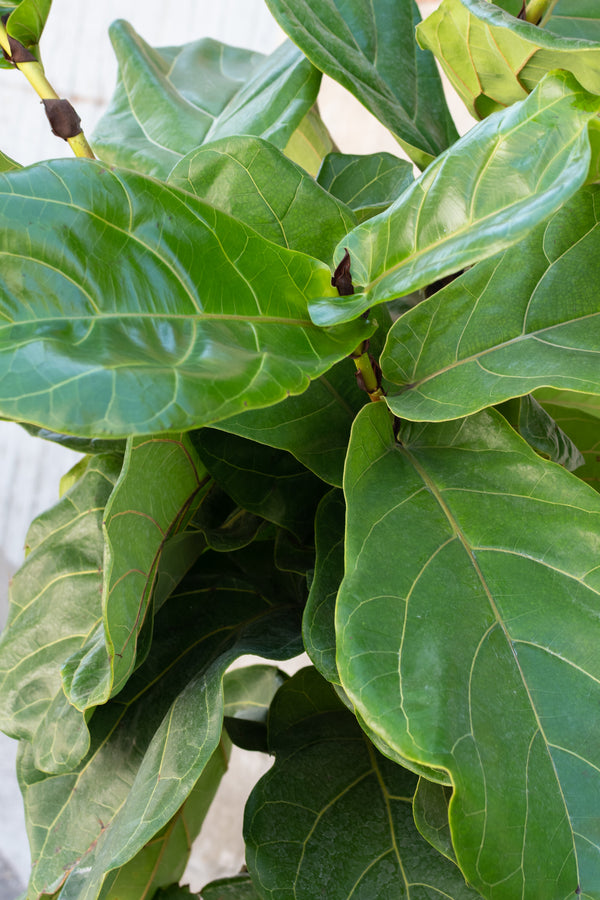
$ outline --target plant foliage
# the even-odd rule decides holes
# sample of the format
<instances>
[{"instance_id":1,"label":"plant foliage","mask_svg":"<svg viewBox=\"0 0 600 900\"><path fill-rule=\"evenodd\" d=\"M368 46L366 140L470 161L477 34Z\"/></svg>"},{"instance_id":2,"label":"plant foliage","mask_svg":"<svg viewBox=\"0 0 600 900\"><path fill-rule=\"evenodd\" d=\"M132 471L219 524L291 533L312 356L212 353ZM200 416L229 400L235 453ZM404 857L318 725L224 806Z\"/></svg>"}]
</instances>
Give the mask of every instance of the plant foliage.
<instances>
[{"instance_id":1,"label":"plant foliage","mask_svg":"<svg viewBox=\"0 0 600 900\"><path fill-rule=\"evenodd\" d=\"M111 28L120 74L114 98L91 141L98 158L44 162L24 168L0 152L0 416L84 454L63 481L61 500L31 525L25 561L12 582L9 621L0 641L0 726L20 743L18 768L34 862L26 900L185 900L184 866L235 745L274 756L274 766L251 792L244 823L248 869L205 886L204 900L393 900L444 897L456 900L600 900L600 262L600 3L445 0L422 24L414 2L266 0L290 39L269 57L203 39L180 47L152 48L124 21ZM315 106L322 72L339 80L388 128L416 166L387 152L356 156L334 146ZM0 4L8 35L35 58L50 1ZM478 121L459 139L438 78L435 56ZM247 652L277 662L306 650L312 664L288 679L271 663L226 671Z\"/></svg>"}]
</instances>

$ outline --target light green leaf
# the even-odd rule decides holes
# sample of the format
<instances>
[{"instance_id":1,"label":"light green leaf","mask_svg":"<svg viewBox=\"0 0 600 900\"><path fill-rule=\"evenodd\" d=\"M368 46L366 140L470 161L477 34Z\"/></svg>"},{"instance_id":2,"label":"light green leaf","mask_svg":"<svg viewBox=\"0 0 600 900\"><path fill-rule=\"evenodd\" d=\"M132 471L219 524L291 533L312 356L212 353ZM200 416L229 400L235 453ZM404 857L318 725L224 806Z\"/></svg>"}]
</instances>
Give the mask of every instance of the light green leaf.
<instances>
[{"instance_id":1,"label":"light green leaf","mask_svg":"<svg viewBox=\"0 0 600 900\"><path fill-rule=\"evenodd\" d=\"M582 455L575 444L540 403L530 394L511 399L497 408L518 433L543 457L559 464L571 472L577 469L585 462Z\"/></svg>"},{"instance_id":2,"label":"light green leaf","mask_svg":"<svg viewBox=\"0 0 600 900\"><path fill-rule=\"evenodd\" d=\"M270 243L251 229L188 194L135 173L108 168L90 160L58 160L0 177L0 414L60 432L99 437L187 430L252 408L263 407L306 389L309 383L349 353L374 329L364 321L349 328L325 331L313 325L307 315L309 297L334 293L329 268L316 260ZM21 238L25 221L28 234L27 247Z\"/></svg>"},{"instance_id":3,"label":"light green leaf","mask_svg":"<svg viewBox=\"0 0 600 900\"><path fill-rule=\"evenodd\" d=\"M0 151L0 172L5 172L15 170L22 168L21 165Z\"/></svg>"},{"instance_id":4,"label":"light green leaf","mask_svg":"<svg viewBox=\"0 0 600 900\"><path fill-rule=\"evenodd\" d=\"M544 389L536 393L536 397L561 428L576 445L583 459L583 463L574 473L596 490L600 492L600 396L589 396Z\"/></svg>"},{"instance_id":5,"label":"light green leaf","mask_svg":"<svg viewBox=\"0 0 600 900\"><path fill-rule=\"evenodd\" d=\"M480 119L499 107L507 106L524 98L550 70L559 69L570 71L584 88L593 93L600 93L600 44L593 42L594 32L579 35L582 39L574 37L561 37L527 22L521 21L486 0L442 0L442 4L416 29L420 45L434 52L445 73L471 113ZM571 8L573 0L566 0Z\"/></svg>"},{"instance_id":6,"label":"light green leaf","mask_svg":"<svg viewBox=\"0 0 600 900\"><path fill-rule=\"evenodd\" d=\"M600 393L600 311L597 292L600 269L596 263L600 250L600 232L596 209L600 188L591 186L583 189L545 224L534 230L526 240L502 254L471 269L436 295L403 315L391 329L381 361L385 378L405 389L386 398L394 414L407 418L430 421L457 418L545 385L572 390Z\"/></svg>"},{"instance_id":7,"label":"light green leaf","mask_svg":"<svg viewBox=\"0 0 600 900\"><path fill-rule=\"evenodd\" d=\"M329 153L322 163L317 180L325 189L349 206L356 214L358 222L362 222L383 211L408 188L414 179L412 165L406 161L384 152L361 156L356 154Z\"/></svg>"},{"instance_id":8,"label":"light green leaf","mask_svg":"<svg viewBox=\"0 0 600 900\"><path fill-rule=\"evenodd\" d=\"M169 538L184 528L198 500L202 485L210 482L187 434L129 439L119 479L108 501L103 516L104 550L102 606L103 620L83 648L68 658L63 668L64 691L73 705L82 710L105 702L120 691L136 665L139 638L149 612L161 555Z\"/></svg>"},{"instance_id":9,"label":"light green leaf","mask_svg":"<svg viewBox=\"0 0 600 900\"><path fill-rule=\"evenodd\" d=\"M17 4L1 2L0 7L0 15L4 16L6 13L10 13L6 25L6 29L9 35L17 40L36 57L39 53L38 44L51 8L52 0L18 0Z\"/></svg>"},{"instance_id":10,"label":"light green leaf","mask_svg":"<svg viewBox=\"0 0 600 900\"><path fill-rule=\"evenodd\" d=\"M152 48L122 19L111 26L110 34L119 64L119 81L110 108L98 124L91 141L100 159L164 179L180 159L200 144L237 134L249 134L262 136L283 150L315 102L320 83L320 74L289 41L283 44L270 56L230 47L208 38L178 47Z\"/></svg>"},{"instance_id":11,"label":"light green leaf","mask_svg":"<svg viewBox=\"0 0 600 900\"><path fill-rule=\"evenodd\" d=\"M299 165L312 176L316 177L325 156L333 150L334 145L331 137L319 114L316 104L307 114L290 138L284 149L285 155L291 160Z\"/></svg>"},{"instance_id":12,"label":"light green leaf","mask_svg":"<svg viewBox=\"0 0 600 900\"><path fill-rule=\"evenodd\" d=\"M208 144L194 150L176 165L169 176L168 183L187 191L256 230L268 240L290 249L300 251L330 264L336 244L356 225L357 219L348 207L334 198L303 170L269 142L259 138L236 136Z\"/></svg>"},{"instance_id":13,"label":"light green leaf","mask_svg":"<svg viewBox=\"0 0 600 900\"><path fill-rule=\"evenodd\" d=\"M155 617L152 652L131 677L118 697L97 708L90 722L91 747L79 768L59 776L47 776L36 769L28 746L21 756L20 773L34 865L28 894L32 898L61 889L60 900L96 900L108 873L127 864L163 829L184 803L220 742L223 712L222 674L236 656L249 652L279 660L300 653L300 615L305 592L300 579L278 573L275 579L263 575L270 555L272 569L273 543L261 542L260 548L229 554L204 554Z\"/></svg>"},{"instance_id":14,"label":"light green leaf","mask_svg":"<svg viewBox=\"0 0 600 900\"><path fill-rule=\"evenodd\" d=\"M557 0L550 4L549 10L543 17L540 24L544 29L566 37L579 38L589 41L600 42L600 11L595 0Z\"/></svg>"},{"instance_id":15,"label":"light green leaf","mask_svg":"<svg viewBox=\"0 0 600 900\"><path fill-rule=\"evenodd\" d=\"M455 862L456 858L452 844L449 822L449 806L453 790L447 786L434 783L421 776L418 782L413 801L413 812L417 828L430 844L445 856Z\"/></svg>"},{"instance_id":16,"label":"light green leaf","mask_svg":"<svg viewBox=\"0 0 600 900\"><path fill-rule=\"evenodd\" d=\"M458 868L433 850L418 833L412 817L412 799L417 777L381 756L364 736L351 712L344 707L331 686L313 669L303 669L283 685L273 702L269 719L270 746L275 755L275 764L254 789L246 805L244 827L249 871L263 899L292 897L296 900L314 900L317 893L331 900L348 900L355 897L397 899L411 897L441 896L462 900L479 896L467 886Z\"/></svg>"},{"instance_id":17,"label":"light green leaf","mask_svg":"<svg viewBox=\"0 0 600 900\"><path fill-rule=\"evenodd\" d=\"M121 458L113 455L100 455L88 460L78 480L56 505L35 520L27 536L28 556L12 581L8 622L0 640L0 723L3 731L11 736L31 742L36 768L48 772L61 772L76 766L89 748L89 735L84 716L67 702L61 683L61 666L70 655L80 649L101 620L101 596L103 555L102 522L103 509L120 471Z\"/></svg>"},{"instance_id":18,"label":"light green leaf","mask_svg":"<svg viewBox=\"0 0 600 900\"><path fill-rule=\"evenodd\" d=\"M406 294L498 252L525 237L532 228L562 205L585 181L591 156L586 124L600 109L600 98L589 95L567 72L550 73L527 99L479 123L433 163L386 212L356 227L337 248L335 258L340 262L347 247L350 255L354 286L361 286L355 295L334 300L327 298L311 303L311 318L320 325L351 320L375 304Z\"/></svg>"},{"instance_id":19,"label":"light green leaf","mask_svg":"<svg viewBox=\"0 0 600 900\"><path fill-rule=\"evenodd\" d=\"M418 47L414 37L414 28L421 19L416 4L411 0L381 0L376 4L361 0L329 3L319 0L267 0L267 5L281 26L317 67L347 88L391 131L411 158L422 168L456 139L457 133L445 102L442 88L433 58Z\"/></svg>"},{"instance_id":20,"label":"light green leaf","mask_svg":"<svg viewBox=\"0 0 600 900\"><path fill-rule=\"evenodd\" d=\"M492 900L562 900L580 888L583 896L597 897L600 881L598 820L593 810L600 786L600 735L598 730L600 609L600 497L573 475L536 455L495 410L446 424L402 424L396 441L389 413L383 404L372 404L360 413L353 429L345 473L347 511L346 572L337 602L338 670L343 687L370 728L404 757L448 771L454 788L449 822L458 863L471 884Z\"/></svg>"}]
</instances>

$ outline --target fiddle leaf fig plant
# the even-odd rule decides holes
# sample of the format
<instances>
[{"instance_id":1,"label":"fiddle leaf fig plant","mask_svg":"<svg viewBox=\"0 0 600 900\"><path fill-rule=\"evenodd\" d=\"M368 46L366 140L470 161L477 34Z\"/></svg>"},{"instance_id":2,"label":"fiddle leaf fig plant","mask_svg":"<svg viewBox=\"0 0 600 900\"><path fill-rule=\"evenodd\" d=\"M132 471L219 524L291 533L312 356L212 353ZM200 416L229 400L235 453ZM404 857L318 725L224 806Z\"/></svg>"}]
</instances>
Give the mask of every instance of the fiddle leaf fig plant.
<instances>
[{"instance_id":1,"label":"fiddle leaf fig plant","mask_svg":"<svg viewBox=\"0 0 600 900\"><path fill-rule=\"evenodd\" d=\"M61 483L60 501L31 524L23 565L12 582L9 620L0 640L0 727L21 743L17 765L33 859L26 900L173 900L193 896L237 900L600 899L600 141L600 2L445 0L423 23L413 0L266 0L289 39L268 57L203 38L183 46L153 48L126 22L110 29L120 70L114 99L89 140L41 75L38 40L51 4L22 0L1 6L4 67L20 69L40 92L53 128L80 156L23 167L0 151L0 416L83 454ZM183 872L225 769L233 745L275 759L246 802L246 868L225 873L192 896ZM398 140L398 151L358 155L334 144L316 105L322 72L340 81ZM476 119L460 138L445 100L436 58ZM311 662L289 677L276 664L304 653ZM266 662L227 670L247 653Z\"/></svg>"}]
</instances>

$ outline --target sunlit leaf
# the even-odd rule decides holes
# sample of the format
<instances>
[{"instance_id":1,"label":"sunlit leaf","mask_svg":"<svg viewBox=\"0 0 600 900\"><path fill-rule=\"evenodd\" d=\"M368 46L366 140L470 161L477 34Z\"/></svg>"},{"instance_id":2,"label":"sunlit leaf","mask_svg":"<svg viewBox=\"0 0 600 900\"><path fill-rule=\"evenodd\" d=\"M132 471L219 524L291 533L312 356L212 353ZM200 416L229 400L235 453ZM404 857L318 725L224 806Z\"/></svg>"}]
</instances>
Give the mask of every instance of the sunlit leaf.
<instances>
[{"instance_id":1,"label":"sunlit leaf","mask_svg":"<svg viewBox=\"0 0 600 900\"><path fill-rule=\"evenodd\" d=\"M319 300L310 304L312 319L322 325L351 320L379 302L406 294L498 252L525 237L530 230L564 203L585 180L591 156L586 124L600 109L600 98L586 93L568 72L550 73L527 99L479 123L432 164L387 211L356 227L336 249L336 262L349 250L353 282L358 292L349 297Z\"/></svg>"},{"instance_id":2,"label":"sunlit leaf","mask_svg":"<svg viewBox=\"0 0 600 900\"><path fill-rule=\"evenodd\" d=\"M304 118L289 140L284 149L285 155L294 162L301 166L304 170L315 178L320 168L324 157L333 150L333 140L319 114L316 104Z\"/></svg>"},{"instance_id":3,"label":"sunlit leaf","mask_svg":"<svg viewBox=\"0 0 600 900\"><path fill-rule=\"evenodd\" d=\"M596 564L600 542L600 497L574 475L536 455L495 410L441 425L404 423L396 440L389 412L381 403L364 408L354 425L345 474L347 513L346 572L337 602L338 669L344 689L370 728L405 757L446 769L455 788L450 808L450 826L457 859L467 879L487 897L559 900L580 888L583 896L595 897L600 880L597 818L594 812L600 766L597 707L600 699L597 645L600 638L600 571Z\"/></svg>"},{"instance_id":4,"label":"sunlit leaf","mask_svg":"<svg viewBox=\"0 0 600 900\"><path fill-rule=\"evenodd\" d=\"M0 151L0 172L5 172L20 169L21 165Z\"/></svg>"}]
</instances>

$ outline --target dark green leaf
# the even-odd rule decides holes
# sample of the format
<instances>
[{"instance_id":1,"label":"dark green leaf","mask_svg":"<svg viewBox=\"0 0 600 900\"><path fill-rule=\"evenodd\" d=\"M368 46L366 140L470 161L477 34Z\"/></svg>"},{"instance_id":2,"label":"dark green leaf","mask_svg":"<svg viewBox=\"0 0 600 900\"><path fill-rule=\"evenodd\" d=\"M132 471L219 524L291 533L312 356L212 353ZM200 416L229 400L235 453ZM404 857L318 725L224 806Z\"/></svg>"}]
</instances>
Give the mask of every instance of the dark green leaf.
<instances>
[{"instance_id":1,"label":"dark green leaf","mask_svg":"<svg viewBox=\"0 0 600 900\"><path fill-rule=\"evenodd\" d=\"M564 69L573 73L580 84L592 93L600 93L600 45L591 42L600 37L600 32L589 29L589 24L576 17L573 0L567 0L562 5L563 12L566 6L574 17L571 25L558 16L549 27L554 32L561 21L566 25L562 33L571 36L560 37L532 24L519 20L486 0L442 0L441 4L417 29L417 36L421 45L434 53L452 84L474 116L480 119L497 108L507 106L522 99L551 70ZM597 5L592 1L597 14Z\"/></svg>"},{"instance_id":2,"label":"dark green leaf","mask_svg":"<svg viewBox=\"0 0 600 900\"><path fill-rule=\"evenodd\" d=\"M232 878L221 879L205 886L202 890L201 895L201 900L260 900L260 896L256 891L249 875L242 875Z\"/></svg>"},{"instance_id":3,"label":"dark green leaf","mask_svg":"<svg viewBox=\"0 0 600 900\"><path fill-rule=\"evenodd\" d=\"M389 395L388 403L396 415L412 419L440 420L459 417L545 385L600 394L600 370L597 353L600 342L600 311L597 288L600 275L600 231L596 209L600 188L594 185L583 189L545 224L534 230L526 240L508 251L471 269L436 295L402 316L391 329L381 363L386 379L405 388L403 392Z\"/></svg>"},{"instance_id":4,"label":"dark green leaf","mask_svg":"<svg viewBox=\"0 0 600 900\"><path fill-rule=\"evenodd\" d=\"M254 231L186 193L131 172L110 170L90 160L61 160L0 176L0 311L5 322L0 327L0 414L60 432L97 437L185 430L252 408L266 406L307 388L310 378L318 377L352 350L373 328L363 321L349 329L324 331L309 322L306 300L324 293L334 295L329 268L314 259L272 244ZM23 227L28 231L27 247L22 243Z\"/></svg>"},{"instance_id":5,"label":"dark green leaf","mask_svg":"<svg viewBox=\"0 0 600 900\"><path fill-rule=\"evenodd\" d=\"M224 699L224 722L228 735L235 745L246 750L268 752L267 731L267 715L273 696L288 677L284 672L272 666L266 665L253 665L228 671L223 679Z\"/></svg>"},{"instance_id":6,"label":"dark green leaf","mask_svg":"<svg viewBox=\"0 0 600 900\"><path fill-rule=\"evenodd\" d=\"M9 617L0 642L0 720L2 729L11 736L31 742L33 759L38 769L49 772L60 772L76 766L89 748L89 735L83 714L70 705L63 691L60 668L69 656L80 649L101 622L101 606L103 551L102 524L103 510L119 473L122 458L111 455L100 455L86 461L79 469L79 477L58 504L35 520L27 534L28 557L12 580Z\"/></svg>"},{"instance_id":7,"label":"dark green leaf","mask_svg":"<svg viewBox=\"0 0 600 900\"><path fill-rule=\"evenodd\" d=\"M449 824L449 813L448 809L452 794L452 789L447 786L434 783L421 776L418 782L413 801L413 812L416 825L419 831L431 845L448 858L456 862Z\"/></svg>"},{"instance_id":8,"label":"dark green leaf","mask_svg":"<svg viewBox=\"0 0 600 900\"><path fill-rule=\"evenodd\" d=\"M383 404L371 404L360 413L353 429L345 475L347 511L346 573L337 602L338 670L344 689L369 727L404 757L447 770L455 788L449 815L454 848L464 874L487 898L564 900L580 884L583 895L596 896L600 875L595 808L600 768L598 717L600 667L598 663L600 572L595 562L600 544L600 497L572 474L536 455L495 410L441 425L405 423L396 442L389 413Z\"/></svg>"},{"instance_id":9,"label":"dark green leaf","mask_svg":"<svg viewBox=\"0 0 600 900\"><path fill-rule=\"evenodd\" d=\"M102 160L164 178L180 159L200 144L237 134L261 135L283 150L314 103L320 85L320 74L290 42L283 44L270 56L230 47L211 39L205 39L178 47L153 49L123 20L111 25L110 34L119 64L119 82L110 108L98 125L93 136L93 147Z\"/></svg>"},{"instance_id":10,"label":"dark green leaf","mask_svg":"<svg viewBox=\"0 0 600 900\"><path fill-rule=\"evenodd\" d=\"M300 633L301 593L296 578L281 575L271 578L274 544L263 542L260 547L231 554L205 554L155 616L152 652L133 674L118 697L97 708L90 722L91 749L79 768L62 776L46 776L34 767L31 751L26 747L19 765L34 862L29 896L34 897L62 888L61 900L96 900L107 873L128 863L170 821L184 803L218 745L221 733L223 710L222 674L236 656L248 652L283 660L301 651Z\"/></svg>"},{"instance_id":11,"label":"dark green leaf","mask_svg":"<svg viewBox=\"0 0 600 900\"><path fill-rule=\"evenodd\" d=\"M383 211L410 186L414 179L412 165L406 161L384 152L363 156L353 154L331 153L326 156L320 169L317 181L329 192L349 206L355 213L360 223Z\"/></svg>"},{"instance_id":12,"label":"dark green leaf","mask_svg":"<svg viewBox=\"0 0 600 900\"><path fill-rule=\"evenodd\" d=\"M583 458L583 463L576 471L576 475L596 490L600 492L600 396L589 396L546 389L535 393L538 399L564 432L574 441Z\"/></svg>"},{"instance_id":13,"label":"dark green leaf","mask_svg":"<svg viewBox=\"0 0 600 900\"><path fill-rule=\"evenodd\" d=\"M18 423L28 434L60 445L79 453L86 454L113 453L121 455L125 454L126 444L126 439L110 440L105 440L93 438L86 438L52 432L46 429L26 423Z\"/></svg>"},{"instance_id":14,"label":"dark green leaf","mask_svg":"<svg viewBox=\"0 0 600 900\"><path fill-rule=\"evenodd\" d=\"M326 2L319 0L267 0L267 5L281 26L317 67L338 81L358 98L395 136L411 158L422 168L456 139L457 134L445 102L442 88L433 58L418 47L414 37L414 30L420 18L416 4L411 0L382 0L375 4L362 0Z\"/></svg>"},{"instance_id":15,"label":"dark green leaf","mask_svg":"<svg viewBox=\"0 0 600 900\"><path fill-rule=\"evenodd\" d=\"M458 868L431 848L418 833L412 818L412 799L417 777L378 754L361 731L355 719L314 669L304 669L284 684L274 699L269 720L270 746L276 757L275 765L256 786L247 803L244 822L248 867L262 897L313 900L317 896L335 900L358 897L390 899L439 895L460 900L479 896L467 886Z\"/></svg>"},{"instance_id":16,"label":"dark green leaf","mask_svg":"<svg viewBox=\"0 0 600 900\"><path fill-rule=\"evenodd\" d=\"M499 406L499 411L523 438L542 456L563 466L570 471L578 469L584 462L583 456L570 438L558 425L551 415L537 401L533 396L528 394L521 397L512 399Z\"/></svg>"},{"instance_id":17,"label":"dark green leaf","mask_svg":"<svg viewBox=\"0 0 600 900\"><path fill-rule=\"evenodd\" d=\"M168 182L195 195L241 222L252 227L267 239L290 249L300 251L330 264L336 244L356 225L357 220L350 209L330 195L303 170L267 141L257 138L236 136L202 146L189 153L171 172Z\"/></svg>"},{"instance_id":18,"label":"dark green leaf","mask_svg":"<svg viewBox=\"0 0 600 900\"><path fill-rule=\"evenodd\" d=\"M105 537L102 603L103 620L84 646L67 660L63 668L64 689L71 703L82 710L105 702L120 691L136 665L139 639L149 611L161 555L168 539L185 527L204 483L209 481L188 436L182 435L129 439L121 473L104 511L103 528Z\"/></svg>"},{"instance_id":19,"label":"dark green leaf","mask_svg":"<svg viewBox=\"0 0 600 900\"><path fill-rule=\"evenodd\" d=\"M586 93L569 73L559 72L548 75L526 100L479 123L439 158L413 183L387 211L355 228L336 249L335 260L339 261L349 249L354 286L362 285L361 292L341 300L324 299L311 303L311 317L322 326L349 320L363 313L373 305L410 292L496 253L525 237L531 229L562 205L585 181L591 156L586 124L600 109L600 98Z\"/></svg>"},{"instance_id":20,"label":"dark green leaf","mask_svg":"<svg viewBox=\"0 0 600 900\"><path fill-rule=\"evenodd\" d=\"M572 38L579 38L589 41L600 42L600 10L595 0L559 0L551 4L539 24L545 29L559 35Z\"/></svg>"}]
</instances>

